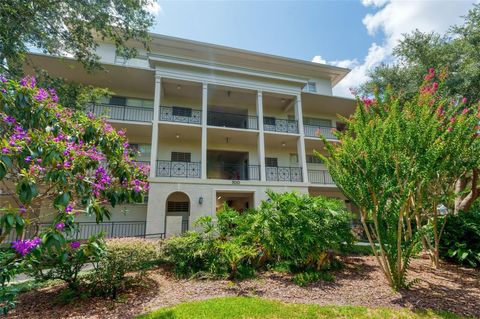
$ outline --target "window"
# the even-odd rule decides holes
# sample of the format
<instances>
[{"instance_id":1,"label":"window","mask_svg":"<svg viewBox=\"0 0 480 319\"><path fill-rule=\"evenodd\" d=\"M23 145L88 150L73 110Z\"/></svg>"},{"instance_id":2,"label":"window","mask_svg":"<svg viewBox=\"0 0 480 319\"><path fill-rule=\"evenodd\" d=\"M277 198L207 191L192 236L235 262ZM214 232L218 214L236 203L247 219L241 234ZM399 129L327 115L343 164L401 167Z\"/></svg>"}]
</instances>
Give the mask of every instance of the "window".
<instances>
[{"instance_id":1,"label":"window","mask_svg":"<svg viewBox=\"0 0 480 319\"><path fill-rule=\"evenodd\" d=\"M307 91L310 92L316 93L317 91L316 86L316 82L310 82L310 80L307 84Z\"/></svg>"},{"instance_id":2,"label":"window","mask_svg":"<svg viewBox=\"0 0 480 319\"><path fill-rule=\"evenodd\" d=\"M127 98L126 105L130 106L141 107L149 107L153 108L153 102L154 101L150 100L135 98Z\"/></svg>"},{"instance_id":3,"label":"window","mask_svg":"<svg viewBox=\"0 0 480 319\"><path fill-rule=\"evenodd\" d=\"M309 154L307 154L306 157L306 162L312 164L321 164L323 163L321 159L317 156Z\"/></svg>"},{"instance_id":4,"label":"window","mask_svg":"<svg viewBox=\"0 0 480 319\"><path fill-rule=\"evenodd\" d=\"M130 148L134 151L139 153L138 158L150 158L151 152L151 145L149 144L142 144L132 143L131 145L130 143Z\"/></svg>"},{"instance_id":5,"label":"window","mask_svg":"<svg viewBox=\"0 0 480 319\"><path fill-rule=\"evenodd\" d=\"M190 117L192 116L192 110L191 108L179 107L174 106L173 108L172 106L172 112L173 116L177 116Z\"/></svg>"},{"instance_id":6,"label":"window","mask_svg":"<svg viewBox=\"0 0 480 319\"><path fill-rule=\"evenodd\" d=\"M278 159L276 158L270 157L266 157L265 159L265 163L266 167L278 167Z\"/></svg>"},{"instance_id":7,"label":"window","mask_svg":"<svg viewBox=\"0 0 480 319\"><path fill-rule=\"evenodd\" d=\"M314 118L310 118L306 117L305 119L304 117L304 125L316 126L325 127L331 127L332 125L332 124L331 120L325 119Z\"/></svg>"},{"instance_id":8,"label":"window","mask_svg":"<svg viewBox=\"0 0 480 319\"><path fill-rule=\"evenodd\" d=\"M189 210L189 202L184 202L168 201L167 204L167 211L170 212L188 212Z\"/></svg>"},{"instance_id":9,"label":"window","mask_svg":"<svg viewBox=\"0 0 480 319\"><path fill-rule=\"evenodd\" d=\"M191 153L181 152L172 152L171 155L171 161L178 162L191 162Z\"/></svg>"},{"instance_id":10,"label":"window","mask_svg":"<svg viewBox=\"0 0 480 319\"><path fill-rule=\"evenodd\" d=\"M274 117L264 117L264 125L270 125L274 126L276 125L276 121Z\"/></svg>"},{"instance_id":11,"label":"window","mask_svg":"<svg viewBox=\"0 0 480 319\"><path fill-rule=\"evenodd\" d=\"M293 164L298 164L298 154L296 154L292 153L291 155L290 153L290 163Z\"/></svg>"},{"instance_id":12,"label":"window","mask_svg":"<svg viewBox=\"0 0 480 319\"><path fill-rule=\"evenodd\" d=\"M127 98L126 97L118 96L112 96L110 99L110 100L109 104L112 105L124 106L127 105L126 102Z\"/></svg>"}]
</instances>

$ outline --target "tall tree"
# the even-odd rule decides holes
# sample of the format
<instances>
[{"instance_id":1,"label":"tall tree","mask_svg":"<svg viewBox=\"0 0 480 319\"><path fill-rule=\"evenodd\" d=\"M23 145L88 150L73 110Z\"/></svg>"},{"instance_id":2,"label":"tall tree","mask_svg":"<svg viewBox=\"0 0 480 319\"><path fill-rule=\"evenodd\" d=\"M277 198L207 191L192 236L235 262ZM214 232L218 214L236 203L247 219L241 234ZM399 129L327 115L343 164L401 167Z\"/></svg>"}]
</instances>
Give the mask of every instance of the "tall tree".
<instances>
[{"instance_id":1,"label":"tall tree","mask_svg":"<svg viewBox=\"0 0 480 319\"><path fill-rule=\"evenodd\" d=\"M50 76L44 71L35 66L28 56L28 52L40 52L51 55L72 57L81 63L88 72L101 69L100 58L96 51L98 40L108 41L114 43L119 54L127 58L135 57L138 53L137 49L128 43L135 40L148 49L149 34L148 30L153 24L153 17L147 10L154 0L19 0L1 0L0 5L0 73L12 78L20 79L23 75L23 67L27 62L36 70L38 83L43 86L56 88L60 102L71 108L82 108L86 102L95 101L96 97L107 95L108 91L94 87L68 82L63 79Z\"/></svg>"},{"instance_id":2,"label":"tall tree","mask_svg":"<svg viewBox=\"0 0 480 319\"><path fill-rule=\"evenodd\" d=\"M470 102L480 102L480 4L475 4L464 18L464 24L457 26L452 26L446 34L442 35L434 32L430 33L423 33L417 30L410 34L405 35L393 52L397 62L391 65L383 64L370 71L370 80L360 87L360 92L365 95L370 95L376 92L383 94L389 86L397 93L402 101L410 100L416 95L417 89L422 83L422 75L431 68L438 69L448 68L449 75L446 79L445 86L446 93L452 98L465 98ZM456 185L457 195L455 203L455 211L467 211L480 195L480 158L478 165L459 178Z\"/></svg>"}]
</instances>

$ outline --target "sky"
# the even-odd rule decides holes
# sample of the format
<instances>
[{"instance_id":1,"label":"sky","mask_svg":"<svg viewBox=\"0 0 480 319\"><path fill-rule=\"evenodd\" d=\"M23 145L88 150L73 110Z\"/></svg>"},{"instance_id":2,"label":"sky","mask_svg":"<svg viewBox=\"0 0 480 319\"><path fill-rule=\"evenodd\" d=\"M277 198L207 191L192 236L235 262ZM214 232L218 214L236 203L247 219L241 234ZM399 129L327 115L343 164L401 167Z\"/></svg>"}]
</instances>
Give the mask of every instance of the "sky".
<instances>
[{"instance_id":1,"label":"sky","mask_svg":"<svg viewBox=\"0 0 480 319\"><path fill-rule=\"evenodd\" d=\"M448 30L449 26L462 23L462 18L477 0L418 0L414 1L396 0L266 1L157 1L148 8L155 16L156 21L152 32L189 39L321 63L325 63L352 69L348 76L333 88L334 95L351 97L350 89L356 87L368 79L368 71L383 62L390 63L394 61L391 55L392 50L405 33L409 33L416 29L425 32L435 31L442 33Z\"/></svg>"}]
</instances>

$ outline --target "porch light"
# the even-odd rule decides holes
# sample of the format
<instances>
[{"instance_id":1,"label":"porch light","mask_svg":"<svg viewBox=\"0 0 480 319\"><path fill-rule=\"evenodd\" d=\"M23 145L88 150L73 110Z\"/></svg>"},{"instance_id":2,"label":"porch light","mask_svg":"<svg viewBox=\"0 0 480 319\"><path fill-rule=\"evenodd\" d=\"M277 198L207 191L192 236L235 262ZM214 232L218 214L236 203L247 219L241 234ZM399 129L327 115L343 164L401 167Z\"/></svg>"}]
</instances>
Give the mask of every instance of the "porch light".
<instances>
[{"instance_id":1,"label":"porch light","mask_svg":"<svg viewBox=\"0 0 480 319\"><path fill-rule=\"evenodd\" d=\"M176 138L179 139L180 138L180 134L178 133L176 133Z\"/></svg>"},{"instance_id":2,"label":"porch light","mask_svg":"<svg viewBox=\"0 0 480 319\"><path fill-rule=\"evenodd\" d=\"M285 98L281 98L281 102L284 103L285 103L286 99L285 101Z\"/></svg>"},{"instance_id":3,"label":"porch light","mask_svg":"<svg viewBox=\"0 0 480 319\"><path fill-rule=\"evenodd\" d=\"M200 196L198 202L200 205L203 204L203 198L204 197Z\"/></svg>"},{"instance_id":4,"label":"porch light","mask_svg":"<svg viewBox=\"0 0 480 319\"><path fill-rule=\"evenodd\" d=\"M287 146L286 145L286 142L282 142L281 145L283 147Z\"/></svg>"},{"instance_id":5,"label":"porch light","mask_svg":"<svg viewBox=\"0 0 480 319\"><path fill-rule=\"evenodd\" d=\"M181 90L182 89L181 85L177 85L177 88L176 86L177 90Z\"/></svg>"}]
</instances>

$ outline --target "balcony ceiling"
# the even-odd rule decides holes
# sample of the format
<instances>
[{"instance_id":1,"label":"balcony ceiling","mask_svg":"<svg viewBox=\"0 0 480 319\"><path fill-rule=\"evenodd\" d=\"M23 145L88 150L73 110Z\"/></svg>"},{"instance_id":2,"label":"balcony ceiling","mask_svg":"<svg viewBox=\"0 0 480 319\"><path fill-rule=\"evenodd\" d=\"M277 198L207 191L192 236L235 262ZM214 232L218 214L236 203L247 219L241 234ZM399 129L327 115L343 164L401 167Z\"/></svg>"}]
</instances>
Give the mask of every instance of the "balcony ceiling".
<instances>
[{"instance_id":1,"label":"balcony ceiling","mask_svg":"<svg viewBox=\"0 0 480 319\"><path fill-rule=\"evenodd\" d=\"M199 127L184 125L180 124L166 123L159 123L159 140L163 141L167 143L183 145L181 144L186 143L197 143L199 148L201 145L201 128Z\"/></svg>"},{"instance_id":2,"label":"balcony ceiling","mask_svg":"<svg viewBox=\"0 0 480 319\"><path fill-rule=\"evenodd\" d=\"M49 74L57 77L61 77L67 80L83 84L109 88L117 94L122 95L127 95L133 97L148 98L153 99L154 91L154 71L117 65L103 65L105 70L90 73L86 72L80 63L71 59L54 57L38 54L29 54L29 57L35 66L48 70ZM25 65L24 69L27 74L33 74L35 70L29 65Z\"/></svg>"},{"instance_id":3,"label":"balcony ceiling","mask_svg":"<svg viewBox=\"0 0 480 319\"><path fill-rule=\"evenodd\" d=\"M302 92L302 107L304 115L306 112L313 113L330 114L336 116L337 114L341 115L345 117L349 117L354 111L356 106L356 100L347 98L310 93Z\"/></svg>"},{"instance_id":4,"label":"balcony ceiling","mask_svg":"<svg viewBox=\"0 0 480 319\"><path fill-rule=\"evenodd\" d=\"M207 138L208 144L222 145L227 149L235 150L235 146L256 146L258 133L254 131L243 130L227 129L223 128L209 127L208 132ZM228 142L226 141L228 137Z\"/></svg>"},{"instance_id":5,"label":"balcony ceiling","mask_svg":"<svg viewBox=\"0 0 480 319\"><path fill-rule=\"evenodd\" d=\"M265 132L265 137L264 135L265 143L265 147L266 151L273 149L291 152L296 154L297 150L297 142L298 138L297 136L285 135L278 134Z\"/></svg>"}]
</instances>

